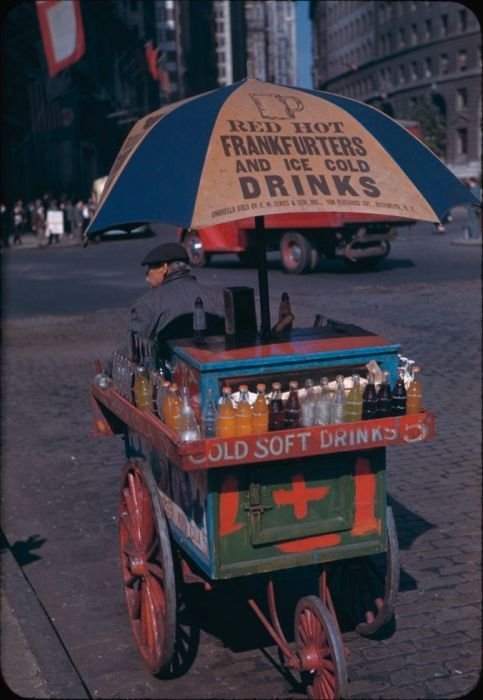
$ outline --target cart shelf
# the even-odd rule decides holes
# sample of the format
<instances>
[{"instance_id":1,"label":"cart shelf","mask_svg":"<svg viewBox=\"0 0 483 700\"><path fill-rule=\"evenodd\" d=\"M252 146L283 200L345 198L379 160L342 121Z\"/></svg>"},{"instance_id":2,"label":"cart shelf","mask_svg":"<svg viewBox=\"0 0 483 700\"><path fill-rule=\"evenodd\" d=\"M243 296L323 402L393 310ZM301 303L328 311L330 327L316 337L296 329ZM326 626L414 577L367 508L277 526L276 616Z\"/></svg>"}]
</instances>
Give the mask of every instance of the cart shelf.
<instances>
[{"instance_id":1,"label":"cart shelf","mask_svg":"<svg viewBox=\"0 0 483 700\"><path fill-rule=\"evenodd\" d=\"M203 439L191 442L179 442L179 436L151 412L139 410L111 388L105 390L92 385L92 394L95 404L95 430L98 435L110 435L124 431L123 425L145 438L151 445L184 471L241 466L252 463L271 462L289 459L420 442L430 440L434 437L434 414L425 410L419 414L321 426L305 427L239 437Z\"/></svg>"}]
</instances>

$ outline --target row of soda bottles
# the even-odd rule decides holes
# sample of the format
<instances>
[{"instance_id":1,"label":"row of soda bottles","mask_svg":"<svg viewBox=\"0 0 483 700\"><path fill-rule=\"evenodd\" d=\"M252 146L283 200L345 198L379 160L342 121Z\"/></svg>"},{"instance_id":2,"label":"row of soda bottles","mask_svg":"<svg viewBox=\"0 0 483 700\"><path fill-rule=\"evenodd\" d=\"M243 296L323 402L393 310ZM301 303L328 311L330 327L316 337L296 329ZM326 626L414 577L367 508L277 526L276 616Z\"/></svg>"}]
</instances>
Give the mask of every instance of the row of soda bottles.
<instances>
[{"instance_id":1,"label":"row of soda bottles","mask_svg":"<svg viewBox=\"0 0 483 700\"><path fill-rule=\"evenodd\" d=\"M420 367L412 366L412 379L406 389L404 371L401 367L396 384L391 389L388 372L384 372L378 389L375 384L375 373L369 372L366 387L362 389L359 374L352 374L352 387L346 392L343 374L337 375L335 392L331 392L328 377L322 377L318 391L311 379L306 379L304 390L299 391L299 383L294 380L289 382L289 393L284 401L281 382L273 382L270 394L266 395L266 384L258 383L256 397L253 401L245 384L239 386L238 402L233 402L232 387L223 386L220 397L213 396L213 390L209 389L201 413L201 428L198 424L187 388L183 386L180 391L177 385L165 379L162 372L145 362L138 364L114 352L113 361L112 383L118 392L142 410L152 411L180 436L181 440L195 440L201 437L229 437L317 425L327 425L368 419L419 413L422 409L422 386L419 377Z\"/></svg>"}]
</instances>

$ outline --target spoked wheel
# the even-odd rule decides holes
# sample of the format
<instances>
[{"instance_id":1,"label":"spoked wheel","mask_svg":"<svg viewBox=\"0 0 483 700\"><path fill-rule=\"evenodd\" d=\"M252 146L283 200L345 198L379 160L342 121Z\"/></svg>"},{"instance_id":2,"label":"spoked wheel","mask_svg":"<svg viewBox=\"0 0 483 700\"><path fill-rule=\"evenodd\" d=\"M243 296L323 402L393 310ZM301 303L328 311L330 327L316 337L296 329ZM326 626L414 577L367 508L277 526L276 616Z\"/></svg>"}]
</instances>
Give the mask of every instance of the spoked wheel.
<instances>
[{"instance_id":1,"label":"spoked wheel","mask_svg":"<svg viewBox=\"0 0 483 700\"><path fill-rule=\"evenodd\" d=\"M305 685L309 697L315 699L332 699L346 697L348 684L346 663L343 642L337 624L325 604L317 596L307 596L300 599L295 611L295 637L297 653L300 659L302 679Z\"/></svg>"},{"instance_id":2,"label":"spoked wheel","mask_svg":"<svg viewBox=\"0 0 483 700\"><path fill-rule=\"evenodd\" d=\"M329 585L339 619L363 636L372 635L392 619L399 588L400 569L398 540L392 510L389 506L386 511L387 529L387 546L384 554L341 562L333 564L329 573Z\"/></svg>"},{"instance_id":3,"label":"spoked wheel","mask_svg":"<svg viewBox=\"0 0 483 700\"><path fill-rule=\"evenodd\" d=\"M158 674L170 663L174 650L176 623L176 593L173 563L167 523L159 498L159 494L152 473L144 462L129 461L124 469L121 486L119 532L122 574L128 610L136 642L144 662L153 674Z\"/></svg>"}]
</instances>

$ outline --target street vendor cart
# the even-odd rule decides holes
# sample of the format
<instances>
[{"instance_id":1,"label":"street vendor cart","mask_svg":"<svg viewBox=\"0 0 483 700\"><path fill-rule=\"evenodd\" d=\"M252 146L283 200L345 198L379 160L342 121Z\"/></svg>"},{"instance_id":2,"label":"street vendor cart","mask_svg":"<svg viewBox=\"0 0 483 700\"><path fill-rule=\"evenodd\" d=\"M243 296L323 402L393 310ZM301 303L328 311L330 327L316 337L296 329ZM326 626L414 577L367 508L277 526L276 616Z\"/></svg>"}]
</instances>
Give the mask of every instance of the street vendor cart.
<instances>
[{"instance_id":1,"label":"street vendor cart","mask_svg":"<svg viewBox=\"0 0 483 700\"><path fill-rule=\"evenodd\" d=\"M281 650L286 667L301 672L312 698L343 697L347 692L347 674L344 648L332 598L340 597L341 581L350 573L344 562L363 562L363 566L352 568L354 594L348 603L356 630L362 634L372 634L391 619L398 590L399 568L397 538L392 514L386 503L386 446L432 439L435 419L430 412L332 425L304 427L229 438L213 438L184 442L153 413L140 410L111 387L92 386L98 435L124 432L128 457L121 481L120 512L121 562L127 603L136 641L144 661L154 674L169 665L175 652L177 596L174 570L180 571L185 583L201 581L209 585L228 579L267 574L268 619L253 597L247 601ZM170 341L173 378L180 385L187 387L195 405L203 405L209 390L219 395L223 386L243 383L254 389L258 382L280 381L285 386L295 378L301 385L306 378L361 372L373 360L396 381L398 346L358 327L341 325L295 331L274 341L253 340L248 346L219 335L199 341L190 338ZM301 597L296 607L294 625L295 646L289 644L278 619L273 574L282 569L315 567L319 582L317 593ZM384 571L371 571L371 556L385 552Z\"/></svg>"},{"instance_id":2,"label":"street vendor cart","mask_svg":"<svg viewBox=\"0 0 483 700\"><path fill-rule=\"evenodd\" d=\"M177 583L202 582L207 589L228 580L247 581L258 575L266 580L268 615L252 595L247 602L280 649L285 667L301 673L309 695L319 699L347 695L347 664L336 612L343 609L360 634L372 634L392 618L399 580L398 547L393 517L386 501L386 447L432 439L434 416L428 412L351 422L271 431L255 435L203 438L186 443L153 413L134 406L130 396L107 382L92 386L97 434L124 433L128 458L121 480L119 527L122 571L128 609L137 645L147 667L156 675L170 666L176 653ZM175 383L186 388L199 411L210 392L218 396L223 386L244 384L253 392L258 383L299 381L363 373L371 361L396 382L398 346L362 328L338 324L271 335L265 240L265 215L342 212L438 222L453 205L478 203L465 186L415 137L379 110L339 95L273 84L250 79L160 109L136 122L115 161L87 236L118 226L160 221L191 231L254 216L260 305L260 330L248 339L239 334L205 337L202 343L193 338L171 338L164 344ZM317 572L318 590L300 598L294 609L293 645L285 634L277 612L275 585L278 572L305 568Z\"/></svg>"}]
</instances>

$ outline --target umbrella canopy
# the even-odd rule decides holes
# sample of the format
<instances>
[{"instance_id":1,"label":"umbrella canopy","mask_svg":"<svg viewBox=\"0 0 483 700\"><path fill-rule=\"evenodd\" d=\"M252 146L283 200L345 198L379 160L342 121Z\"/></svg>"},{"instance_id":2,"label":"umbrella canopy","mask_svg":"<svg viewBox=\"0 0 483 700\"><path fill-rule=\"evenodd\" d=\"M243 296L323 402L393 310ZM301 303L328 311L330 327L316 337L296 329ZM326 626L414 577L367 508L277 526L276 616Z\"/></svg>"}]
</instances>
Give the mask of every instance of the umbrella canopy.
<instances>
[{"instance_id":1,"label":"umbrella canopy","mask_svg":"<svg viewBox=\"0 0 483 700\"><path fill-rule=\"evenodd\" d=\"M402 126L378 110L358 101L324 92L283 86L248 78L236 84L170 105L150 114L137 122L120 150L107 181L98 210L88 230L92 234L121 224L160 221L184 227L199 228L245 217L277 213L330 211L378 214L438 222L453 205L477 202L469 191L432 152Z\"/></svg>"},{"instance_id":2,"label":"umbrella canopy","mask_svg":"<svg viewBox=\"0 0 483 700\"><path fill-rule=\"evenodd\" d=\"M267 214L302 212L356 212L437 222L454 206L467 203L479 204L473 195L444 165L436 156L402 126L378 110L355 100L324 92L280 85L247 78L240 82L165 107L148 115L136 123L122 146L107 180L99 206L87 232L88 236L116 226L157 221L197 229L251 216L255 217L258 239L263 238L263 217ZM262 330L269 326L266 263L259 244L259 279L262 310Z\"/></svg>"}]
</instances>

